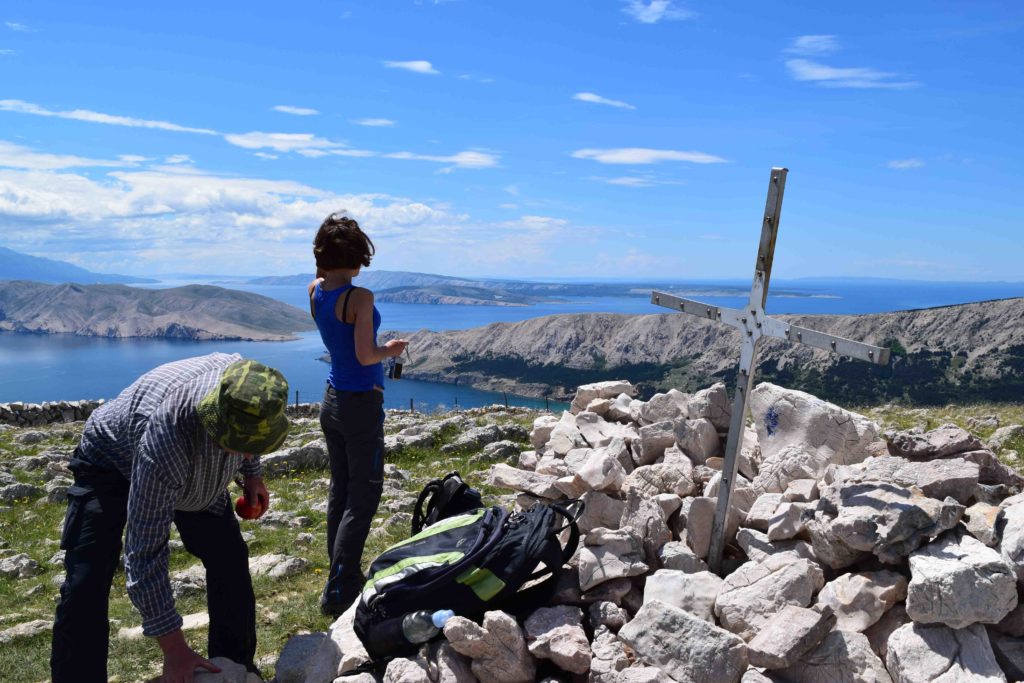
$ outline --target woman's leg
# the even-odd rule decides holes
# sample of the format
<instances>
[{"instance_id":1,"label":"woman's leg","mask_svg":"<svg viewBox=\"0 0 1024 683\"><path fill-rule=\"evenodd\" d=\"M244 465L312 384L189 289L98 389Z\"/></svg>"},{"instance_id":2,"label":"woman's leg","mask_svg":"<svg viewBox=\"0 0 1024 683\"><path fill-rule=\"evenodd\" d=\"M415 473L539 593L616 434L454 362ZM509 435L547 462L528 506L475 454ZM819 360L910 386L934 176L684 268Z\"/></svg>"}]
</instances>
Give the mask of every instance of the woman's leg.
<instances>
[{"instance_id":1,"label":"woman's leg","mask_svg":"<svg viewBox=\"0 0 1024 683\"><path fill-rule=\"evenodd\" d=\"M348 470L345 440L342 430L337 395L334 389L328 386L321 406L320 421L327 448L331 476L328 495L327 516L327 546L329 557L333 563L333 550L335 543L335 537L347 503L348 481Z\"/></svg>"},{"instance_id":2,"label":"woman's leg","mask_svg":"<svg viewBox=\"0 0 1024 683\"><path fill-rule=\"evenodd\" d=\"M332 550L332 567L325 598L334 614L345 610L360 593L364 579L361 569L361 557L370 526L382 494L384 448L383 443L383 394L377 391L343 396L339 402L339 422L344 441L347 470L346 485L346 504L333 541Z\"/></svg>"}]
</instances>

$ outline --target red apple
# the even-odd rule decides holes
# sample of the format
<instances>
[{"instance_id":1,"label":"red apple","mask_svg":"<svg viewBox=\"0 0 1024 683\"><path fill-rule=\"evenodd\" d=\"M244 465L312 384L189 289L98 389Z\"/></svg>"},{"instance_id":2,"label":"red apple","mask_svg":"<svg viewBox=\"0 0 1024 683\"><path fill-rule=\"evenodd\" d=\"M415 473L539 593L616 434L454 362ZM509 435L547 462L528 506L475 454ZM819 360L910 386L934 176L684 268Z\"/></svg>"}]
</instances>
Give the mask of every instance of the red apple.
<instances>
[{"instance_id":1,"label":"red apple","mask_svg":"<svg viewBox=\"0 0 1024 683\"><path fill-rule=\"evenodd\" d=\"M235 508L236 513L240 518L248 520L257 519L262 514L263 510L258 500L250 504L244 496L240 496L236 501Z\"/></svg>"}]
</instances>

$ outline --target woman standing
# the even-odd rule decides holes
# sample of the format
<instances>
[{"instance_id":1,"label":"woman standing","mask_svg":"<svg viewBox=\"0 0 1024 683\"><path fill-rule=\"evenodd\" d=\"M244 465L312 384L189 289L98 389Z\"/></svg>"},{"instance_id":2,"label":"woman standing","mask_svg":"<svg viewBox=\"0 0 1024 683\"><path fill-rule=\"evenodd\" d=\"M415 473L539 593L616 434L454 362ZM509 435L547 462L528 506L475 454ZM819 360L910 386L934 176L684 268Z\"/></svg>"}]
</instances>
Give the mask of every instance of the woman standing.
<instances>
[{"instance_id":1,"label":"woman standing","mask_svg":"<svg viewBox=\"0 0 1024 683\"><path fill-rule=\"evenodd\" d=\"M353 219L333 214L325 219L316 236L313 249L317 267L317 278L309 284L310 309L331 359L331 365L320 415L330 460L331 478L327 512L328 548L331 564L327 582L320 599L321 611L326 615L337 616L344 612L359 595L365 580L361 570L361 556L371 522L381 498L383 474L383 359L400 355L408 344L403 340L393 340L382 346L377 346L376 337L381 321L371 290L353 286L352 279L368 266L375 251L373 243Z\"/></svg>"}]
</instances>

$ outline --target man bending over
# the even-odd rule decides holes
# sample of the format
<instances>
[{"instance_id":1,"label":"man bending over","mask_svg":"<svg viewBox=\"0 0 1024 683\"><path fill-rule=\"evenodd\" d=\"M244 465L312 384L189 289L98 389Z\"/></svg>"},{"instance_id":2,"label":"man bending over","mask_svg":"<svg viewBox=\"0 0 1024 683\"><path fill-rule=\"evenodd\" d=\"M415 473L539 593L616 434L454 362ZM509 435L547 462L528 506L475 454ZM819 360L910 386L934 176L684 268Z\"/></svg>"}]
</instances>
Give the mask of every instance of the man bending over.
<instances>
[{"instance_id":1,"label":"man bending over","mask_svg":"<svg viewBox=\"0 0 1024 683\"><path fill-rule=\"evenodd\" d=\"M165 364L143 375L116 398L91 414L70 465L75 484L68 491L68 504L61 541L65 554L66 577L56 611L51 656L52 681L107 681L109 593L121 553L124 532L126 584L129 597L142 616L143 634L156 639L163 653L163 680L171 683L191 682L195 668L218 669L190 648L181 631L182 620L176 610L168 573L170 526L174 523L186 550L200 559L205 567L209 616L208 657L227 657L255 671L255 600L248 568L248 552L226 490L238 470L243 476L246 499L267 507L270 495L262 481L258 456L279 448L287 433L287 383L279 371L240 356L216 353Z\"/></svg>"}]
</instances>

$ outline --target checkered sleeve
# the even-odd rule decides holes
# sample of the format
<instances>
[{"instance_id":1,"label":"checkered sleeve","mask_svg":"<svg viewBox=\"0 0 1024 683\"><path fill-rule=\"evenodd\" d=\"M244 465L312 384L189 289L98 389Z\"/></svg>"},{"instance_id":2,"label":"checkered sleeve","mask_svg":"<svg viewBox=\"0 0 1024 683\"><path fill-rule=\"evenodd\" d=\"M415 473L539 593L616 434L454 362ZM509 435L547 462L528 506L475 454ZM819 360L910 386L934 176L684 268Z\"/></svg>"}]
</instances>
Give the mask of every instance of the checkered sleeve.
<instances>
[{"instance_id":1,"label":"checkered sleeve","mask_svg":"<svg viewBox=\"0 0 1024 683\"><path fill-rule=\"evenodd\" d=\"M182 620L176 609L168 573L169 557L168 539L175 512L176 499L187 475L188 445L186 437L173 427L173 420L157 415L151 419L147 430L140 441L133 468L129 495L125 558L127 580L126 585L130 599L142 615L144 635L150 637L161 636L181 628Z\"/></svg>"},{"instance_id":2,"label":"checkered sleeve","mask_svg":"<svg viewBox=\"0 0 1024 683\"><path fill-rule=\"evenodd\" d=\"M244 460L240 466L239 470L244 477L262 477L262 466L260 460L260 456L255 455L250 459Z\"/></svg>"}]
</instances>

